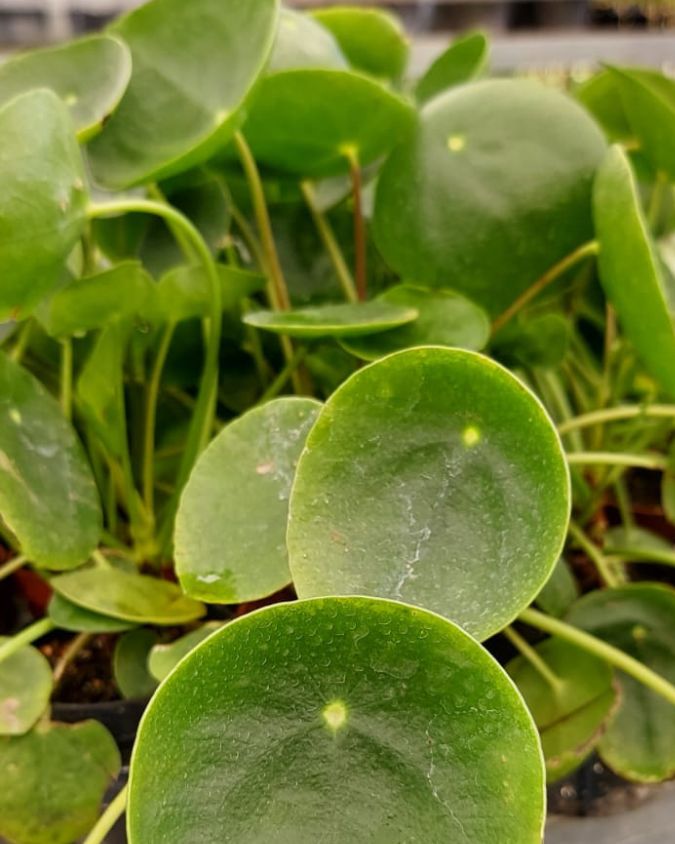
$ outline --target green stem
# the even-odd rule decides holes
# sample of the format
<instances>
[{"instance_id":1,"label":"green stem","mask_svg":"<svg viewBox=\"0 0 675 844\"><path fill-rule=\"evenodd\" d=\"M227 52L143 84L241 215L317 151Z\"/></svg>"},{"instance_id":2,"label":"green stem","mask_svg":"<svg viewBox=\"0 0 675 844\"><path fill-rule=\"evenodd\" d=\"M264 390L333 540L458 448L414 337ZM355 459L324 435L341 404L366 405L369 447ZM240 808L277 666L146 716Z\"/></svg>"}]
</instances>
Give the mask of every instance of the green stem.
<instances>
[{"instance_id":1,"label":"green stem","mask_svg":"<svg viewBox=\"0 0 675 844\"><path fill-rule=\"evenodd\" d=\"M675 552L669 551L665 549L649 549L626 546L622 547L612 547L611 552L612 556L620 558L626 562L635 563L657 563L675 567Z\"/></svg>"},{"instance_id":2,"label":"green stem","mask_svg":"<svg viewBox=\"0 0 675 844\"><path fill-rule=\"evenodd\" d=\"M26 564L28 563L28 559L24 555L19 555L0 566L0 581L6 578Z\"/></svg>"},{"instance_id":3,"label":"green stem","mask_svg":"<svg viewBox=\"0 0 675 844\"><path fill-rule=\"evenodd\" d=\"M61 341L61 366L60 389L60 402L62 411L66 419L70 421L72 417L73 372L73 352L72 341L69 337Z\"/></svg>"},{"instance_id":4,"label":"green stem","mask_svg":"<svg viewBox=\"0 0 675 844\"><path fill-rule=\"evenodd\" d=\"M567 454L567 460L570 465L600 465L617 466L665 471L668 467L669 463L667 458L660 455L638 454L630 454L599 451L595 452L573 452Z\"/></svg>"},{"instance_id":5,"label":"green stem","mask_svg":"<svg viewBox=\"0 0 675 844\"><path fill-rule=\"evenodd\" d=\"M210 288L210 311L208 339L203 373L185 446L177 477L175 494L167 504L163 534L165 539L171 531L179 496L203 445L209 438L217 389L222 312L222 299L220 281L214 260L200 233L188 218L171 206L150 200L128 198L100 205L90 206L89 216L93 218L113 216L133 212L153 214L180 228L203 266Z\"/></svg>"},{"instance_id":6,"label":"green stem","mask_svg":"<svg viewBox=\"0 0 675 844\"><path fill-rule=\"evenodd\" d=\"M620 585L622 581L613 570L608 560L596 545L588 538L584 532L574 521L570 521L569 528L569 534L576 543L587 555L595 565L604 583L611 588Z\"/></svg>"},{"instance_id":7,"label":"green stem","mask_svg":"<svg viewBox=\"0 0 675 844\"><path fill-rule=\"evenodd\" d=\"M312 184L308 181L301 181L300 187L318 233L330 257L347 301L353 303L358 301L358 296L353 277L350 271L333 230L325 214L321 212L316 203Z\"/></svg>"},{"instance_id":8,"label":"green stem","mask_svg":"<svg viewBox=\"0 0 675 844\"><path fill-rule=\"evenodd\" d=\"M144 501L149 514L154 514L154 468L155 434L158 398L162 374L175 328L175 323L169 322L164 328L147 388L143 454L142 481Z\"/></svg>"},{"instance_id":9,"label":"green stem","mask_svg":"<svg viewBox=\"0 0 675 844\"><path fill-rule=\"evenodd\" d=\"M668 175L662 171L658 171L654 182L647 212L647 218L650 229L656 236L658 233L657 229L669 185Z\"/></svg>"},{"instance_id":10,"label":"green stem","mask_svg":"<svg viewBox=\"0 0 675 844\"><path fill-rule=\"evenodd\" d=\"M367 297L367 263L365 220L363 213L363 197L362 172L357 152L353 147L349 147L344 153L348 162L352 184L354 224L355 276L357 296L360 301L365 301Z\"/></svg>"},{"instance_id":11,"label":"green stem","mask_svg":"<svg viewBox=\"0 0 675 844\"><path fill-rule=\"evenodd\" d=\"M550 403L554 405L557 411L557 418L564 420L571 418L572 412L567 396L560 382L559 377L555 372L545 370L539 373L537 372L533 373L542 393L542 386L548 391L549 395ZM570 443L575 450L583 450L583 443L578 432L572 432L570 436Z\"/></svg>"},{"instance_id":12,"label":"green stem","mask_svg":"<svg viewBox=\"0 0 675 844\"><path fill-rule=\"evenodd\" d=\"M675 686L639 661L617 648L597 638L586 632L531 608L523 611L519 617L521 621L535 628L565 640L604 660L633 678L675 705Z\"/></svg>"},{"instance_id":13,"label":"green stem","mask_svg":"<svg viewBox=\"0 0 675 844\"><path fill-rule=\"evenodd\" d=\"M562 689L564 684L560 677L554 673L548 665L531 645L511 627L506 627L502 632L506 637L549 685L557 695Z\"/></svg>"},{"instance_id":14,"label":"green stem","mask_svg":"<svg viewBox=\"0 0 675 844\"><path fill-rule=\"evenodd\" d=\"M494 320L491 333L495 334L500 330L521 310L542 291L579 262L590 256L597 254L599 247L597 241L593 240L582 245L553 266L528 288L499 316Z\"/></svg>"},{"instance_id":15,"label":"green stem","mask_svg":"<svg viewBox=\"0 0 675 844\"><path fill-rule=\"evenodd\" d=\"M281 371L256 403L261 404L277 396L281 391L288 380L307 355L307 349L304 347L299 347L295 352L292 358Z\"/></svg>"},{"instance_id":16,"label":"green stem","mask_svg":"<svg viewBox=\"0 0 675 844\"><path fill-rule=\"evenodd\" d=\"M104 844L107 835L124 812L126 808L128 793L128 785L125 785L116 796L99 818L96 824L82 844Z\"/></svg>"},{"instance_id":17,"label":"green stem","mask_svg":"<svg viewBox=\"0 0 675 844\"><path fill-rule=\"evenodd\" d=\"M0 663L18 651L25 646L30 644L55 629L55 625L50 618L44 618L30 625L1 644L0 645Z\"/></svg>"},{"instance_id":18,"label":"green stem","mask_svg":"<svg viewBox=\"0 0 675 844\"><path fill-rule=\"evenodd\" d=\"M20 363L24 355L29 342L33 324L32 320L28 319L18 331L18 337L11 351L10 356L13 362Z\"/></svg>"},{"instance_id":19,"label":"green stem","mask_svg":"<svg viewBox=\"0 0 675 844\"><path fill-rule=\"evenodd\" d=\"M192 264L200 261L199 254L195 252L191 241L184 233L182 228L173 221L167 220L167 225L171 233L188 263ZM148 196L153 200L161 204L171 207L166 197L157 184L150 184L147 188Z\"/></svg>"},{"instance_id":20,"label":"green stem","mask_svg":"<svg viewBox=\"0 0 675 844\"><path fill-rule=\"evenodd\" d=\"M621 421L636 418L675 418L675 405L654 405L647 406L627 405L593 411L564 421L557 427L561 435L566 434L573 430L616 421Z\"/></svg>"}]
</instances>

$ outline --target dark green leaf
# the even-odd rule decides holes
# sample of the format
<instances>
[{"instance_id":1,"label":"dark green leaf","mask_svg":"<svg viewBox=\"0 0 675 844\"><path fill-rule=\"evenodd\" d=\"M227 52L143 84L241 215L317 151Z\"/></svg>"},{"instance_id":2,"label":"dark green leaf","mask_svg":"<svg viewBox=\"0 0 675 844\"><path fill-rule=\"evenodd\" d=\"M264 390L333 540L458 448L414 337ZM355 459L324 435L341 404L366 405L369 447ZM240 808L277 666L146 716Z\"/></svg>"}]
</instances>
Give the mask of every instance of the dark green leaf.
<instances>
[{"instance_id":1,"label":"dark green leaf","mask_svg":"<svg viewBox=\"0 0 675 844\"><path fill-rule=\"evenodd\" d=\"M123 632L134 627L133 623L119 620L119 619L93 612L75 604L58 594L54 594L48 606L48 615L58 629L74 632L101 633L112 633Z\"/></svg>"},{"instance_id":2,"label":"dark green leaf","mask_svg":"<svg viewBox=\"0 0 675 844\"><path fill-rule=\"evenodd\" d=\"M116 644L113 660L113 667L115 682L125 698L132 699L144 699L151 696L158 684L149 671L148 664L149 656L158 639L157 633L147 628L139 628L128 632L119 638Z\"/></svg>"},{"instance_id":3,"label":"dark green leaf","mask_svg":"<svg viewBox=\"0 0 675 844\"><path fill-rule=\"evenodd\" d=\"M579 588L572 572L567 562L562 556L556 564L548 580L535 599L538 606L545 612L556 617L561 617L579 597Z\"/></svg>"}]
</instances>

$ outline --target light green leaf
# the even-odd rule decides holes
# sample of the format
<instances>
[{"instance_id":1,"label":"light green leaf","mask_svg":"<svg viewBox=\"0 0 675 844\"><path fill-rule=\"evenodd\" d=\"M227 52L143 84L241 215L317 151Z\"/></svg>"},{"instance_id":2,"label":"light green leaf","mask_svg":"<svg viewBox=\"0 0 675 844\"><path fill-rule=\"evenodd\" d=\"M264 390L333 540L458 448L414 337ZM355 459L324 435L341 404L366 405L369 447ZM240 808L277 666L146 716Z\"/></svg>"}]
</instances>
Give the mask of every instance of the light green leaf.
<instances>
[{"instance_id":1,"label":"light green leaf","mask_svg":"<svg viewBox=\"0 0 675 844\"><path fill-rule=\"evenodd\" d=\"M113 633L122 632L134 628L134 623L123 621L119 619L93 612L75 604L58 594L53 594L48 607L48 615L58 629L74 632L101 633Z\"/></svg>"},{"instance_id":2,"label":"light green leaf","mask_svg":"<svg viewBox=\"0 0 675 844\"><path fill-rule=\"evenodd\" d=\"M11 58L0 67L0 102L4 103L16 96L40 88L50 89L62 99L68 107L80 141L88 140L99 132L105 120L119 103L131 76L131 55L126 45L119 39L104 35L94 35L67 44L30 51Z\"/></svg>"},{"instance_id":3,"label":"light green leaf","mask_svg":"<svg viewBox=\"0 0 675 844\"><path fill-rule=\"evenodd\" d=\"M247 314L242 321L257 328L288 336L308 339L330 337L354 337L379 333L414 321L418 315L417 308L408 306L381 301L372 302L325 305L282 312L260 311Z\"/></svg>"},{"instance_id":4,"label":"light green leaf","mask_svg":"<svg viewBox=\"0 0 675 844\"><path fill-rule=\"evenodd\" d=\"M2 276L0 291L0 320L7 318L20 319L28 315L44 295L57 284L64 271L66 258L84 229L87 199L82 162L67 108L53 92L39 89L13 99L0 110L0 184L0 272Z\"/></svg>"},{"instance_id":5,"label":"light green leaf","mask_svg":"<svg viewBox=\"0 0 675 844\"><path fill-rule=\"evenodd\" d=\"M162 682L179 662L199 644L223 626L218 622L208 622L203 625L172 642L168 644L157 644L151 649L148 661L148 666L150 673L158 682Z\"/></svg>"},{"instance_id":6,"label":"light green leaf","mask_svg":"<svg viewBox=\"0 0 675 844\"><path fill-rule=\"evenodd\" d=\"M482 74L487 64L489 55L489 46L486 36L481 32L472 32L459 37L431 64L417 84L415 93L419 103L424 103L437 95L454 86L468 82Z\"/></svg>"},{"instance_id":7,"label":"light green leaf","mask_svg":"<svg viewBox=\"0 0 675 844\"><path fill-rule=\"evenodd\" d=\"M44 713L48 705L52 690L52 672L48 661L38 650L30 646L25 646L0 663L0 736L11 735L21 735L27 732ZM7 641L6 637L0 637L0 643Z\"/></svg>"},{"instance_id":8,"label":"light green leaf","mask_svg":"<svg viewBox=\"0 0 675 844\"><path fill-rule=\"evenodd\" d=\"M272 47L277 20L278 0L229 0L225 14L221 0L152 0L115 22L111 31L122 38L132 50L133 70L129 86L117 110L89 147L94 175L98 182L108 187L119 188L156 180L187 169L206 160L228 141L239 126L252 88L265 65Z\"/></svg>"},{"instance_id":9,"label":"light green leaf","mask_svg":"<svg viewBox=\"0 0 675 844\"><path fill-rule=\"evenodd\" d=\"M185 592L193 597L220 603L234 603L258 599L274 593L290 582L285 538L288 513L288 500L297 462L307 434L321 406L316 400L300 398L280 398L253 409L225 427L201 455L184 490L177 515L174 542L177 575Z\"/></svg>"},{"instance_id":10,"label":"light green leaf","mask_svg":"<svg viewBox=\"0 0 675 844\"><path fill-rule=\"evenodd\" d=\"M356 594L393 598L431 609L458 623L479 640L487 637L507 625L539 593L560 554L569 515L569 477L558 437L540 402L513 375L487 358L474 353L438 347L421 347L388 356L354 374L327 401L310 433L298 465L289 511L288 548L294 584L299 597Z\"/></svg>"},{"instance_id":11,"label":"light green leaf","mask_svg":"<svg viewBox=\"0 0 675 844\"><path fill-rule=\"evenodd\" d=\"M347 68L347 62L340 49L336 40L330 32L307 15L288 9L282 8L274 46L267 70L268 75L285 70L297 68Z\"/></svg>"},{"instance_id":12,"label":"light green leaf","mask_svg":"<svg viewBox=\"0 0 675 844\"><path fill-rule=\"evenodd\" d=\"M374 237L387 263L402 276L433 287L451 286L494 314L500 313L551 267L593 236L590 199L593 175L607 148L600 129L578 104L561 93L527 80L492 80L458 87L433 99L422 109L416 131L399 145L386 162L378 183L374 220Z\"/></svg>"},{"instance_id":13,"label":"light green leaf","mask_svg":"<svg viewBox=\"0 0 675 844\"><path fill-rule=\"evenodd\" d=\"M670 397L675 396L675 328L668 308L662 271L640 203L636 182L626 155L620 147L615 146L610 149L596 176L593 199L594 216L600 248L598 259L600 279L606 295L615 308L623 331L632 342L645 367Z\"/></svg>"},{"instance_id":14,"label":"light green leaf","mask_svg":"<svg viewBox=\"0 0 675 844\"><path fill-rule=\"evenodd\" d=\"M41 723L24 736L0 739L0 769L3 773L0 795L0 835L17 844L70 844L88 833L96 821L104 794L120 770L119 752L112 737L101 723L91 720L72 725Z\"/></svg>"},{"instance_id":15,"label":"light green leaf","mask_svg":"<svg viewBox=\"0 0 675 844\"><path fill-rule=\"evenodd\" d=\"M94 479L74 430L63 416L57 402L32 375L0 352L0 516L18 540L23 554L37 566L54 569L72 568L84 563L98 543L101 526L100 504Z\"/></svg>"},{"instance_id":16,"label":"light green leaf","mask_svg":"<svg viewBox=\"0 0 675 844\"><path fill-rule=\"evenodd\" d=\"M396 603L365 598L329 599L277 605L233 622L196 648L160 687L143 719L132 762L128 815L129 844L184 844L188 841L222 841L224 829L231 841L273 841L277 844L314 844L318 842L470 842L474 844L540 844L544 814L543 767L536 729L515 688L492 657L457 627L433 614Z\"/></svg>"}]
</instances>

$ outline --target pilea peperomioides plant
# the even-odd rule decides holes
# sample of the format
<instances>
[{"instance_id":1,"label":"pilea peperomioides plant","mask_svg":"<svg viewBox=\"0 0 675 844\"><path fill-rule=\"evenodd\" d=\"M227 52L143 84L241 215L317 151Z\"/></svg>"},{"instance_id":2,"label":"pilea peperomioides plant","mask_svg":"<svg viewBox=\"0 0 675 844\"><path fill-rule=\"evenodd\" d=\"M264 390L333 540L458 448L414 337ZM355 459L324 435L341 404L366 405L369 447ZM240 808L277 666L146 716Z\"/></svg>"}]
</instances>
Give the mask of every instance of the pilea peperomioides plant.
<instances>
[{"instance_id":1,"label":"pilea peperomioides plant","mask_svg":"<svg viewBox=\"0 0 675 844\"><path fill-rule=\"evenodd\" d=\"M484 80L490 48L481 33L460 38L417 80L406 74L408 42L396 18L375 9L344 6L307 15L280 9L276 0L151 0L97 36L12 58L0 68L0 551L0 589L12 611L0 630L0 837L16 844L100 844L126 807L130 844L208 842L540 842L545 818L544 785L573 772L593 751L626 779L655 783L675 775L675 596L672 587L675 527L675 284L675 82L649 70L610 67L568 92L518 79ZM123 762L112 736L96 716L99 700L150 700L131 758L130 779L99 818L102 800ZM75 688L91 717L72 726L55 717Z\"/></svg>"}]
</instances>

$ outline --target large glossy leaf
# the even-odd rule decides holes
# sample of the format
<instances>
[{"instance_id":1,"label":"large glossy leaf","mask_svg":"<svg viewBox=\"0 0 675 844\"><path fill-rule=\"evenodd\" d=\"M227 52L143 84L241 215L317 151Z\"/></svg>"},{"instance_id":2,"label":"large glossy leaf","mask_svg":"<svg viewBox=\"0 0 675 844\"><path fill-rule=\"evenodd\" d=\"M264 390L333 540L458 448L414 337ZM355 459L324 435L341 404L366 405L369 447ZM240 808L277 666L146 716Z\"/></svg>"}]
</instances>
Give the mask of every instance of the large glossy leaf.
<instances>
[{"instance_id":1,"label":"large glossy leaf","mask_svg":"<svg viewBox=\"0 0 675 844\"><path fill-rule=\"evenodd\" d=\"M39 651L31 646L26 646L0 662L0 736L24 734L30 729L46 710L52 690L52 672L48 661ZM4 637L0 637L0 642L8 641Z\"/></svg>"},{"instance_id":2,"label":"large glossy leaf","mask_svg":"<svg viewBox=\"0 0 675 844\"><path fill-rule=\"evenodd\" d=\"M403 349L421 345L445 345L479 351L487 344L490 333L490 324L485 312L460 294L445 290L434 290L414 285L405 284L395 286L378 296L376 301L415 309L418 313L417 319L402 327L382 333L346 340L343 344L348 351L366 360L374 360L387 354Z\"/></svg>"},{"instance_id":3,"label":"large glossy leaf","mask_svg":"<svg viewBox=\"0 0 675 844\"><path fill-rule=\"evenodd\" d=\"M100 504L94 479L74 430L63 416L57 402L32 375L0 352L0 516L17 538L24 554L37 566L55 569L73 568L85 561L98 542L101 524Z\"/></svg>"},{"instance_id":4,"label":"large glossy leaf","mask_svg":"<svg viewBox=\"0 0 675 844\"><path fill-rule=\"evenodd\" d=\"M104 186L119 188L157 179L184 170L208 158L231 137L243 119L243 110L253 85L263 69L272 46L276 25L278 0L229 0L225 11L221 0L152 0L118 21L112 28L130 47L133 61L131 81L119 107L90 147L94 176Z\"/></svg>"},{"instance_id":5,"label":"large glossy leaf","mask_svg":"<svg viewBox=\"0 0 675 844\"><path fill-rule=\"evenodd\" d=\"M0 320L9 317L17 319L26 316L42 297L54 287L63 273L65 260L83 230L87 200L81 157L66 106L52 91L40 89L13 99L0 110L0 184L0 271L2 278L0 289Z\"/></svg>"},{"instance_id":6,"label":"large glossy leaf","mask_svg":"<svg viewBox=\"0 0 675 844\"><path fill-rule=\"evenodd\" d=\"M137 261L126 261L110 269L81 279L73 279L57 290L53 296L43 302L36 314L48 333L57 337L82 334L95 329L99 329L115 322L131 322L147 313L156 294L154 282Z\"/></svg>"},{"instance_id":7,"label":"large glossy leaf","mask_svg":"<svg viewBox=\"0 0 675 844\"><path fill-rule=\"evenodd\" d=\"M417 309L405 303L401 304L381 301L373 301L355 304L322 305L314 307L282 312L264 311L249 313L244 318L244 322L257 328L289 336L302 338L345 337L354 337L379 333L414 321L418 315Z\"/></svg>"},{"instance_id":8,"label":"large glossy leaf","mask_svg":"<svg viewBox=\"0 0 675 844\"><path fill-rule=\"evenodd\" d=\"M545 677L523 656L516 657L505 668L520 690L540 732L549 782L560 779L576 768L591 752L600 738L604 727L616 702L617 695L613 683L613 672L608 664L568 643L557 639L549 639L536 647L536 652L553 674L555 682Z\"/></svg>"},{"instance_id":9,"label":"large glossy leaf","mask_svg":"<svg viewBox=\"0 0 675 844\"><path fill-rule=\"evenodd\" d=\"M50 89L62 99L69 108L72 120L81 141L88 140L100 130L105 120L118 104L128 84L131 74L131 56L128 48L121 40L108 36L95 35L66 44L33 51L11 58L0 67L0 103L4 103L16 96L38 88Z\"/></svg>"},{"instance_id":10,"label":"large glossy leaf","mask_svg":"<svg viewBox=\"0 0 675 844\"><path fill-rule=\"evenodd\" d=\"M58 576L52 579L51 586L57 594L78 605L93 612L130 622L163 625L176 625L194 620L204 615L205 609L202 604L184 595L176 584L146 575L131 574L111 567L97 566Z\"/></svg>"},{"instance_id":11,"label":"large glossy leaf","mask_svg":"<svg viewBox=\"0 0 675 844\"><path fill-rule=\"evenodd\" d=\"M130 844L182 844L226 839L284 844L356 842L465 841L475 844L537 844L541 841L543 814L543 768L535 729L521 699L500 667L477 643L453 625L428 612L392 602L361 598L333 598L270 607L226 626L187 657L159 689L142 722L131 766L128 824Z\"/></svg>"},{"instance_id":12,"label":"large glossy leaf","mask_svg":"<svg viewBox=\"0 0 675 844\"><path fill-rule=\"evenodd\" d=\"M505 369L475 353L436 347L422 347L389 356L357 372L329 398L309 436L298 465L289 514L288 547L294 584L300 597L340 594L364 594L398 599L434 610L456 622L477 638L485 638L505 626L533 599L547 579L559 555L566 530L569 507L569 478L557 434L538 400Z\"/></svg>"},{"instance_id":13,"label":"large glossy leaf","mask_svg":"<svg viewBox=\"0 0 675 844\"><path fill-rule=\"evenodd\" d=\"M158 637L156 632L147 628L139 628L130 631L121 636L116 643L113 660L113 669L116 684L124 697L130 699L140 699L149 698L158 684L149 671L148 662L150 653L157 641Z\"/></svg>"},{"instance_id":14,"label":"large glossy leaf","mask_svg":"<svg viewBox=\"0 0 675 844\"><path fill-rule=\"evenodd\" d=\"M589 593L573 606L567 617L570 623L583 628L633 656L669 680L675 683L675 665L673 661L675 650L675 593L670 587L648 583L638 583ZM672 777L675 773L675 707L634 679L621 673L617 676L620 687L620 705L599 745L601 756L613 770L628 779L645 782L658 781Z\"/></svg>"},{"instance_id":15,"label":"large glossy leaf","mask_svg":"<svg viewBox=\"0 0 675 844\"><path fill-rule=\"evenodd\" d=\"M334 35L342 51L354 69L381 79L397 80L403 75L408 61L409 47L408 39L399 19L384 9L345 5L318 9L313 14L316 19Z\"/></svg>"},{"instance_id":16,"label":"large glossy leaf","mask_svg":"<svg viewBox=\"0 0 675 844\"><path fill-rule=\"evenodd\" d=\"M388 159L378 184L374 222L375 238L386 260L400 275L430 286L452 286L495 314L500 312L549 268L593 235L590 201L592 177L603 156L606 144L598 127L582 108L563 94L526 80L491 80L457 88L435 98L423 108L416 131Z\"/></svg>"},{"instance_id":17,"label":"large glossy leaf","mask_svg":"<svg viewBox=\"0 0 675 844\"><path fill-rule=\"evenodd\" d=\"M48 606L48 615L58 629L74 632L101 633L112 633L123 632L134 627L134 623L123 621L119 619L97 613L75 604L58 594L53 594Z\"/></svg>"},{"instance_id":18,"label":"large glossy leaf","mask_svg":"<svg viewBox=\"0 0 675 844\"><path fill-rule=\"evenodd\" d=\"M148 660L148 668L152 676L159 682L163 681L178 663L199 644L222 627L220 622L208 622L168 644L157 644L152 648Z\"/></svg>"},{"instance_id":19,"label":"large glossy leaf","mask_svg":"<svg viewBox=\"0 0 675 844\"><path fill-rule=\"evenodd\" d=\"M416 85L415 92L417 98L420 103L424 103L439 94L454 86L468 82L481 74L485 68L488 60L489 48L486 36L481 32L473 32L462 36L455 40L450 45L429 67Z\"/></svg>"},{"instance_id":20,"label":"large glossy leaf","mask_svg":"<svg viewBox=\"0 0 675 844\"><path fill-rule=\"evenodd\" d=\"M253 409L227 426L200 456L182 496L177 516L174 541L177 574L186 593L201 599L222 603L233 603L261 598L277 591L290 582L285 538L288 512L288 502L296 464L307 434L321 406L313 399L280 398Z\"/></svg>"},{"instance_id":21,"label":"large glossy leaf","mask_svg":"<svg viewBox=\"0 0 675 844\"><path fill-rule=\"evenodd\" d=\"M669 176L671 180L675 179L675 82L657 71L645 69L610 67L608 71L619 94L619 98L630 125L642 151L655 171L661 171Z\"/></svg>"},{"instance_id":22,"label":"large glossy leaf","mask_svg":"<svg viewBox=\"0 0 675 844\"><path fill-rule=\"evenodd\" d=\"M344 68L348 66L337 42L330 32L307 15L287 9L282 9L273 49L267 69L268 74L294 68Z\"/></svg>"},{"instance_id":23,"label":"large glossy leaf","mask_svg":"<svg viewBox=\"0 0 675 844\"><path fill-rule=\"evenodd\" d=\"M308 177L327 176L346 171L348 166L347 153L353 151L363 166L385 154L393 147L413 122L414 112L405 100L370 78L346 70L314 69L295 69L272 74L261 83L249 118L245 127L245 134L257 159L262 163L299 176Z\"/></svg>"},{"instance_id":24,"label":"large glossy leaf","mask_svg":"<svg viewBox=\"0 0 675 844\"><path fill-rule=\"evenodd\" d=\"M3 773L0 794L0 835L17 844L71 844L89 832L96 821L104 794L118 773L120 766L119 752L111 735L99 721L86 721L73 725L41 723L25 736L0 739L0 769Z\"/></svg>"},{"instance_id":25,"label":"large glossy leaf","mask_svg":"<svg viewBox=\"0 0 675 844\"><path fill-rule=\"evenodd\" d=\"M596 177L593 201L595 223L600 244L599 265L600 279L607 296L615 308L622 328L635 347L645 367L669 395L675 396L675 328L668 307L662 270L640 203L636 182L626 155L619 146L615 146L608 153Z\"/></svg>"}]
</instances>

